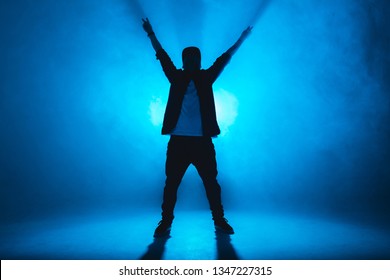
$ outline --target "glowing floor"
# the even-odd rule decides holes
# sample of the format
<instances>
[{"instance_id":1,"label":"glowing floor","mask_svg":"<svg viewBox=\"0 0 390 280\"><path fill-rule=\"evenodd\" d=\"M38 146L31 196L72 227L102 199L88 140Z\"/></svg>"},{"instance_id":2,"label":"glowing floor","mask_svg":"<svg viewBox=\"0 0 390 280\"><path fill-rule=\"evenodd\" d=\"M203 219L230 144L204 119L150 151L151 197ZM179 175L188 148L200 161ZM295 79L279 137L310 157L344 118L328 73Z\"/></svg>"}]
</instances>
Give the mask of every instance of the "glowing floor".
<instances>
[{"instance_id":1,"label":"glowing floor","mask_svg":"<svg viewBox=\"0 0 390 280\"><path fill-rule=\"evenodd\" d=\"M177 213L170 238L153 239L152 235L159 217L153 213L132 216L98 215L43 221L9 225L1 227L0 255L1 259L141 259L306 259L390 259L390 236L388 230L342 222L297 216L238 213L229 213L228 217L237 232L233 235L216 235L208 212L183 212Z\"/></svg>"}]
</instances>

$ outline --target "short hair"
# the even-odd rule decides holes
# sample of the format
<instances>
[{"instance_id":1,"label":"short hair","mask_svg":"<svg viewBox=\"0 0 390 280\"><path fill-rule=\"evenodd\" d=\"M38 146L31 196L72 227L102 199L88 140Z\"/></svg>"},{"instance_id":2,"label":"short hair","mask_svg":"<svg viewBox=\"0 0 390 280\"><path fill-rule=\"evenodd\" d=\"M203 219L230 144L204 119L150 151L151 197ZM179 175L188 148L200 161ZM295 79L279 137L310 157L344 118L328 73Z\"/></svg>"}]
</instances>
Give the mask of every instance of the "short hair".
<instances>
[{"instance_id":1,"label":"short hair","mask_svg":"<svg viewBox=\"0 0 390 280\"><path fill-rule=\"evenodd\" d=\"M182 54L182 60L185 61L183 60L187 57L191 57L195 56L195 57L199 58L200 61L201 57L201 53L199 48L192 46L191 46L183 49Z\"/></svg>"}]
</instances>

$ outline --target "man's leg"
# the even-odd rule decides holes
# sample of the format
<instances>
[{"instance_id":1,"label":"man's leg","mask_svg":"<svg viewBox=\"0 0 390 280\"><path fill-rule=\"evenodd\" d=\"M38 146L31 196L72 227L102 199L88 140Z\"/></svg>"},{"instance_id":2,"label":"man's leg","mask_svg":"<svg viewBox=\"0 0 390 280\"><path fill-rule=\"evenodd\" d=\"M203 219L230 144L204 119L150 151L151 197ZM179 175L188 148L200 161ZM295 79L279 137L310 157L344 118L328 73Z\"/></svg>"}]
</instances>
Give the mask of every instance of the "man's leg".
<instances>
[{"instance_id":1,"label":"man's leg","mask_svg":"<svg viewBox=\"0 0 390 280\"><path fill-rule=\"evenodd\" d=\"M234 233L233 229L228 225L226 220L224 217L224 210L222 205L221 196L221 188L217 180L217 176L218 172L217 170L216 155L214 146L212 142L211 138L204 138L197 144L197 148L195 150L194 159L193 163L197 169L200 176L201 176L209 203L215 225L219 228L228 233Z\"/></svg>"},{"instance_id":2,"label":"man's leg","mask_svg":"<svg viewBox=\"0 0 390 280\"><path fill-rule=\"evenodd\" d=\"M186 156L187 153L184 152L185 148L182 141L176 137L171 137L171 138L168 144L166 164L165 168L166 176L166 180L163 194L162 213L162 219L155 231L155 237L167 234L169 232L174 215L174 209L177 199L177 191L183 177L190 163Z\"/></svg>"}]
</instances>

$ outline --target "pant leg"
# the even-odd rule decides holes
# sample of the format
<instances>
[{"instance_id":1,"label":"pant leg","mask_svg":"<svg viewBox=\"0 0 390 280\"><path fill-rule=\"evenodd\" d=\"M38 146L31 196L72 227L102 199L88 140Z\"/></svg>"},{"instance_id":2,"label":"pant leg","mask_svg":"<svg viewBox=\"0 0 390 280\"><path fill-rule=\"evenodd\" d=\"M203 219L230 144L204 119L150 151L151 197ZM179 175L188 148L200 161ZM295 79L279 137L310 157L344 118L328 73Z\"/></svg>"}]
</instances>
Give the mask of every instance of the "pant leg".
<instances>
[{"instance_id":1,"label":"pant leg","mask_svg":"<svg viewBox=\"0 0 390 280\"><path fill-rule=\"evenodd\" d=\"M186 152L186 148L182 140L172 136L168 144L167 152L167 156L165 169L166 175L166 179L163 196L162 211L162 218L168 220L173 220L174 216L174 209L177 199L177 191L183 177L190 163L188 156L188 152Z\"/></svg>"},{"instance_id":2,"label":"pant leg","mask_svg":"<svg viewBox=\"0 0 390 280\"><path fill-rule=\"evenodd\" d=\"M224 218L224 212L221 199L221 188L217 180L217 173L218 175L215 149L213 144L211 138L202 138L199 142L193 156L193 163L197 170L203 182L208 200L212 214L214 220Z\"/></svg>"}]
</instances>

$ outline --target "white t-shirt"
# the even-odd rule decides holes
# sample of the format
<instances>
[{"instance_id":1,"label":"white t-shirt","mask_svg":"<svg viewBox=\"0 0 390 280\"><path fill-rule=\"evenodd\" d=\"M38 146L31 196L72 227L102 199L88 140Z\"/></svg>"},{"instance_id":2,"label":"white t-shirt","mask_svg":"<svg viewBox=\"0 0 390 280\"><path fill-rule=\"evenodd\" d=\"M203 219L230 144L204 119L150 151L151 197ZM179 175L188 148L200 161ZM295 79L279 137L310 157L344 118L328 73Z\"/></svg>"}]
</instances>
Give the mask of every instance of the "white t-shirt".
<instances>
[{"instance_id":1,"label":"white t-shirt","mask_svg":"<svg viewBox=\"0 0 390 280\"><path fill-rule=\"evenodd\" d=\"M194 83L192 79L189 84L185 93L183 101L179 118L175 128L172 130L171 135L186 136L203 136L202 122L200 108L199 97Z\"/></svg>"}]
</instances>

